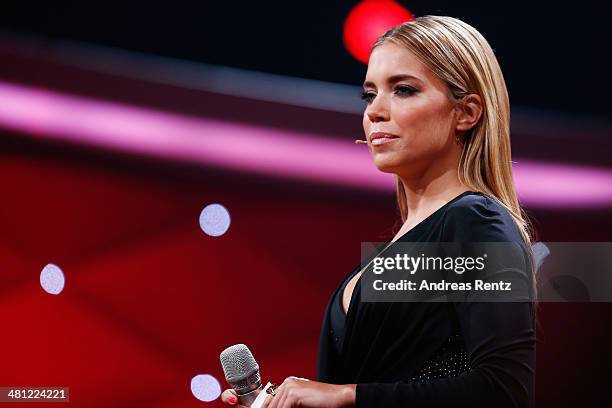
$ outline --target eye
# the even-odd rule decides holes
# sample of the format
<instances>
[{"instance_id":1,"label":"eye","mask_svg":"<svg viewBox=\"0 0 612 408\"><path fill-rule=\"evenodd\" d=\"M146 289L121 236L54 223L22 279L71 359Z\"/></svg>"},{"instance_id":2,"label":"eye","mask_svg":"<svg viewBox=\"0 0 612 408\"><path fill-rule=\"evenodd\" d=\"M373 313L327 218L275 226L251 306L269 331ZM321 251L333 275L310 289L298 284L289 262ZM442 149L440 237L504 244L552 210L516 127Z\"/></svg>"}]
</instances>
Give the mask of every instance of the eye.
<instances>
[{"instance_id":1,"label":"eye","mask_svg":"<svg viewBox=\"0 0 612 408\"><path fill-rule=\"evenodd\" d=\"M396 87L396 93L400 95L411 95L417 92L418 91L414 88L409 86L403 85L401 85Z\"/></svg>"},{"instance_id":2,"label":"eye","mask_svg":"<svg viewBox=\"0 0 612 408\"><path fill-rule=\"evenodd\" d=\"M400 85L395 88L395 94L402 96L409 96L414 94L418 92L414 87L404 85ZM362 100L366 101L369 105L372 101L376 96L374 92L362 91L360 96Z\"/></svg>"},{"instance_id":3,"label":"eye","mask_svg":"<svg viewBox=\"0 0 612 408\"><path fill-rule=\"evenodd\" d=\"M365 101L369 104L373 99L376 95L374 93L365 91L362 91L360 95L361 99Z\"/></svg>"}]
</instances>

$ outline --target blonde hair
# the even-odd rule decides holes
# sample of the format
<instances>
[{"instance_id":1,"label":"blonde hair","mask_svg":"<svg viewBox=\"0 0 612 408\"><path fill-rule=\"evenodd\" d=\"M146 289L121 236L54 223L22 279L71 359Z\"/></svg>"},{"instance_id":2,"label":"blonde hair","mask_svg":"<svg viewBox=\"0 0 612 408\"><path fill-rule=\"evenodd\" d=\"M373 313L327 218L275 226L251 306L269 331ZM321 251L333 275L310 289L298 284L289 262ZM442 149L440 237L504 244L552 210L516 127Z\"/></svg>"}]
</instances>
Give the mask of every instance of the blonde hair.
<instances>
[{"instance_id":1,"label":"blonde hair","mask_svg":"<svg viewBox=\"0 0 612 408\"><path fill-rule=\"evenodd\" d=\"M471 190L481 192L495 199L508 210L525 242L533 266L532 240L535 236L529 218L518 202L513 181L511 159L509 98L504 78L496 57L488 42L474 27L454 17L426 15L404 23L389 30L376 41L371 50L387 42L391 42L406 48L448 86L450 102L455 104L468 94L477 94L482 98L483 106L482 116L474 127L463 135L463 145L459 167L459 180ZM407 219L408 211L404 188L400 178L396 175L397 200L402 222ZM535 285L535 273L532 277Z\"/></svg>"}]
</instances>

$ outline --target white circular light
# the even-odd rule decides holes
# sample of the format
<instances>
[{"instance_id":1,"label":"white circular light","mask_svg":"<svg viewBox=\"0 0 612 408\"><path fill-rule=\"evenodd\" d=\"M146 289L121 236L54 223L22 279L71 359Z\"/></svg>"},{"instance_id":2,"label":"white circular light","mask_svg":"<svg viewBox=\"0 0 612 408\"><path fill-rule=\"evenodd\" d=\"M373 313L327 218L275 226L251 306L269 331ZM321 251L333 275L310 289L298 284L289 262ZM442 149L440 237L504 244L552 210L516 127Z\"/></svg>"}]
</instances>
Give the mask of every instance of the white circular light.
<instances>
[{"instance_id":1,"label":"white circular light","mask_svg":"<svg viewBox=\"0 0 612 408\"><path fill-rule=\"evenodd\" d=\"M42 287L47 293L56 295L62 292L64 288L65 283L65 279L64 274L58 266L54 264L47 264L42 270L40 276L40 283Z\"/></svg>"},{"instance_id":2,"label":"white circular light","mask_svg":"<svg viewBox=\"0 0 612 408\"><path fill-rule=\"evenodd\" d=\"M217 399L221 394L221 387L219 383L216 378L211 375L207 374L200 374L192 378L191 383L191 390L193 395L199 400L206 402L210 402Z\"/></svg>"},{"instance_id":3,"label":"white circular light","mask_svg":"<svg viewBox=\"0 0 612 408\"><path fill-rule=\"evenodd\" d=\"M228 230L231 221L229 212L222 204L209 204L200 212L199 222L201 229L208 235L216 237L224 234Z\"/></svg>"}]
</instances>

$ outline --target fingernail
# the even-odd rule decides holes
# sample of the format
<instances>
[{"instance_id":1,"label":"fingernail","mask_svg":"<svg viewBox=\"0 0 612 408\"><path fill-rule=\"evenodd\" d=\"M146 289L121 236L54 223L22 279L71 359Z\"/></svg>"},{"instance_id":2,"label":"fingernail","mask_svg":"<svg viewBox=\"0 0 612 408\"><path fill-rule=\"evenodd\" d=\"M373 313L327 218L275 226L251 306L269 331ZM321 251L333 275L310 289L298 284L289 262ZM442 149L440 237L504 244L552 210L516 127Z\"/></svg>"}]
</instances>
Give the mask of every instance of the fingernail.
<instances>
[{"instance_id":1,"label":"fingernail","mask_svg":"<svg viewBox=\"0 0 612 408\"><path fill-rule=\"evenodd\" d=\"M233 404L237 402L237 398L236 397L232 395L233 396L229 396L228 398L229 402Z\"/></svg>"}]
</instances>

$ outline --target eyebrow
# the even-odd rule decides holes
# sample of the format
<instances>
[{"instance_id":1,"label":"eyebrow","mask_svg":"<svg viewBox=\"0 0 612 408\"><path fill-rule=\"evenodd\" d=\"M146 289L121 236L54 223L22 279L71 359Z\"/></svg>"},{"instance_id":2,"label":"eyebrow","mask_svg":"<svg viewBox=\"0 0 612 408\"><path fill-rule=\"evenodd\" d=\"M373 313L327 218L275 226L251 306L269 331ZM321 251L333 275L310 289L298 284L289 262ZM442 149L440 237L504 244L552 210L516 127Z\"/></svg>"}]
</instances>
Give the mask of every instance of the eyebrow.
<instances>
[{"instance_id":1,"label":"eyebrow","mask_svg":"<svg viewBox=\"0 0 612 408\"><path fill-rule=\"evenodd\" d=\"M413 79L419 81L420 81L420 79L414 76L407 74L399 74L388 77L386 82L390 85L406 79ZM363 88L370 87L376 87L374 83L370 81L367 81L363 83Z\"/></svg>"}]
</instances>

